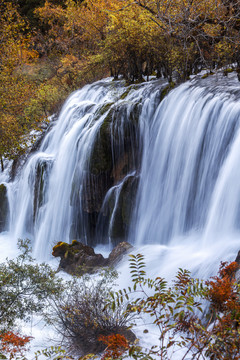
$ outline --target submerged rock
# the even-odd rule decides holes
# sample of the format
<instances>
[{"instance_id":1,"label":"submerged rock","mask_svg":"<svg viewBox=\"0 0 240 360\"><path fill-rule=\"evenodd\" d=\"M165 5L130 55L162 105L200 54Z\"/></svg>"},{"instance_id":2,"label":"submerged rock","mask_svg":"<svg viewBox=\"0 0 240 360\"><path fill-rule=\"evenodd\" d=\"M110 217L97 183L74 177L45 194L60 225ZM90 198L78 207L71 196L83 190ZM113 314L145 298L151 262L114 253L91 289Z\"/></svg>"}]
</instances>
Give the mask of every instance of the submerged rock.
<instances>
[{"instance_id":1,"label":"submerged rock","mask_svg":"<svg viewBox=\"0 0 240 360\"><path fill-rule=\"evenodd\" d=\"M64 242L58 242L56 246L53 247L52 255L55 257L61 257L58 270L62 270L72 275L76 275L80 276L86 273L92 273L96 272L101 268L109 266L111 267L117 264L117 262L121 261L124 255L128 253L132 247L129 243L125 242L120 243L113 249L108 258L104 258L101 254L96 254L93 248L80 242L73 240L71 244L68 244Z\"/></svg>"},{"instance_id":2,"label":"submerged rock","mask_svg":"<svg viewBox=\"0 0 240 360\"><path fill-rule=\"evenodd\" d=\"M5 185L4 184L0 184L0 232L5 231L8 229L8 224L7 220L8 220L9 209L9 205L7 195L7 189Z\"/></svg>"},{"instance_id":3,"label":"submerged rock","mask_svg":"<svg viewBox=\"0 0 240 360\"><path fill-rule=\"evenodd\" d=\"M128 254L131 249L133 249L133 247L130 243L126 242L122 242L115 246L114 248L111 252L108 258L108 265L112 267L112 266L116 265L119 261L121 261L126 254Z\"/></svg>"},{"instance_id":4,"label":"submerged rock","mask_svg":"<svg viewBox=\"0 0 240 360\"><path fill-rule=\"evenodd\" d=\"M239 250L236 258L235 260L240 266L240 252Z\"/></svg>"}]
</instances>

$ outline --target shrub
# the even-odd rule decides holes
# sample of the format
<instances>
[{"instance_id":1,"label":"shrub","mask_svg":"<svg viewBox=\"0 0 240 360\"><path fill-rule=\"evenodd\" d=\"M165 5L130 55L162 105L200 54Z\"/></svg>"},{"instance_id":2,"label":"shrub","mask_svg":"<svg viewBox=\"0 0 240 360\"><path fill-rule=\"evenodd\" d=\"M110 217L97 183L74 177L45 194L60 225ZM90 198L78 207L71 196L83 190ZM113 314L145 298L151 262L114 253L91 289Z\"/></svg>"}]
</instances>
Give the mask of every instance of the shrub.
<instances>
[{"instance_id":1,"label":"shrub","mask_svg":"<svg viewBox=\"0 0 240 360\"><path fill-rule=\"evenodd\" d=\"M21 251L21 253L16 259L12 260L7 259L6 262L0 264L0 331L8 331L15 326L16 319L29 320L32 314L41 314L49 299L54 295L54 297L59 296L64 287L62 281L56 278L56 273L52 270L50 266L44 263L40 264L35 263L31 255L30 240L18 240L18 246Z\"/></svg>"},{"instance_id":2,"label":"shrub","mask_svg":"<svg viewBox=\"0 0 240 360\"><path fill-rule=\"evenodd\" d=\"M112 294L112 308L118 307L124 300L129 298L129 293L138 297L128 307L127 312L142 315L149 314L152 319L152 323L156 326L159 332L159 344L149 349L143 349L132 345L127 354L135 359L151 359L156 356L162 360L168 360L174 357L174 353L180 348L186 351L181 359L186 359L188 355L193 359L202 359L221 360L240 359L240 330L239 326L240 316L240 285L235 283L235 274L240 265L234 262L230 264L221 263L218 275L205 282L193 279L188 271L180 269L177 274L174 282L171 286L162 278L158 277L154 279L146 278L144 258L139 254L135 256L131 255L130 265L133 284L133 288L124 289ZM202 306L209 310L202 315Z\"/></svg>"},{"instance_id":3,"label":"shrub","mask_svg":"<svg viewBox=\"0 0 240 360\"><path fill-rule=\"evenodd\" d=\"M114 334L118 334L123 335L134 341L135 337L131 331L127 329L128 322L133 315L129 313L125 313L127 304L123 304L115 309L113 309L106 305L110 302L110 290L116 276L115 272L106 271L100 275L98 280L94 280L88 276L85 276L72 282L71 286L68 290L68 294L60 298L56 299L54 308L55 318L55 325L58 331L63 337L63 343L69 352L83 355L90 353L96 354L102 352L106 347L100 339L104 339L100 336L106 336Z\"/></svg>"}]
</instances>

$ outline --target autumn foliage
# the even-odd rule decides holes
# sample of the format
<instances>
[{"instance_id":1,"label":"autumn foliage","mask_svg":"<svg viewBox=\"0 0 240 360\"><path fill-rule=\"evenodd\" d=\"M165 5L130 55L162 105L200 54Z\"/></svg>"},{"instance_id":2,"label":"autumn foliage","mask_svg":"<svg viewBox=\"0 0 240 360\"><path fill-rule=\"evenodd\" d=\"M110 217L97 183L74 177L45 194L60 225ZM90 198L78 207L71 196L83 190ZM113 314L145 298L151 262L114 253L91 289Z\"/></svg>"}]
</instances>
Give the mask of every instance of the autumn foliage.
<instances>
[{"instance_id":1,"label":"autumn foliage","mask_svg":"<svg viewBox=\"0 0 240 360\"><path fill-rule=\"evenodd\" d=\"M222 262L219 271L218 276L212 277L210 281L207 281L207 285L209 286L208 295L210 302L212 308L216 311L225 312L229 312L233 311L240 314L240 305L239 301L238 294L235 282L235 273L239 266L235 261L229 264L225 263L227 262ZM221 321L225 320L222 317Z\"/></svg>"},{"instance_id":2,"label":"autumn foliage","mask_svg":"<svg viewBox=\"0 0 240 360\"><path fill-rule=\"evenodd\" d=\"M240 78L240 27L239 23L240 11L240 0L143 0L52 0L44 1L2 0L0 6L0 32L1 44L0 65L1 69L0 78L0 134L1 138L0 151L0 158L15 158L20 154L25 152L31 141L30 130L41 129L41 123L58 110L68 94L86 83L110 75L117 79L121 74L128 82L141 81L151 75L167 78L170 83L183 81L204 68L210 72L222 67L228 70L229 64L234 64L233 69L237 70Z\"/></svg>"},{"instance_id":3,"label":"autumn foliage","mask_svg":"<svg viewBox=\"0 0 240 360\"><path fill-rule=\"evenodd\" d=\"M125 300L129 300L131 294L135 294L138 298L128 304L128 311L144 318L147 313L159 334L158 343L149 349L143 349L132 344L128 351L130 356L137 359L152 359L152 356L164 360L174 359L173 354L181 348L183 352L182 358L221 360L240 359L240 333L239 329L240 311L240 291L239 286L236 282L236 271L240 268L236 262L229 263L221 263L218 275L207 281L202 281L192 278L188 271L180 269L171 287L164 278L158 277L154 279L146 277L144 260L142 254L131 255L130 265L133 284L133 288L123 289L113 294L113 307Z\"/></svg>"},{"instance_id":4,"label":"autumn foliage","mask_svg":"<svg viewBox=\"0 0 240 360\"><path fill-rule=\"evenodd\" d=\"M23 355L23 354L26 350L26 345L30 342L31 338L32 337L26 336L22 336L18 333L15 333L11 331L9 331L1 334L0 335L0 355L3 354L7 354L9 358L9 359L13 359L16 355Z\"/></svg>"},{"instance_id":5,"label":"autumn foliage","mask_svg":"<svg viewBox=\"0 0 240 360\"><path fill-rule=\"evenodd\" d=\"M98 339L100 341L107 345L107 346L101 358L101 360L114 359L118 359L121 355L125 353L127 349L131 348L130 347L127 340L124 336L125 335L117 334L110 334L112 335L105 336L101 335Z\"/></svg>"},{"instance_id":6,"label":"autumn foliage","mask_svg":"<svg viewBox=\"0 0 240 360\"><path fill-rule=\"evenodd\" d=\"M98 283L90 281L89 276L67 283L64 294L57 289L64 286L56 280L50 280L51 274L44 263L45 272L40 274L37 265L25 264L25 261L30 261L28 243L23 244L26 253L21 255L16 262L8 259L6 264L1 264L2 299L1 308L0 358L14 359L23 354L31 338L20 334L13 330L17 319L27 319L30 309L36 313L43 312L43 301L46 297L53 300L53 307L47 317L48 321L52 322L63 337L63 342L70 355L66 356L65 351L58 348L52 348L37 352L36 359L43 354L47 358L51 359L53 354L59 354L58 358L69 359L71 354L84 355L81 359L95 359L102 351L101 360L132 358L136 360L151 360L155 358L162 360L174 359L175 353L181 351L181 360L188 358L202 360L240 360L240 286L236 281L239 266L237 262L227 263L221 263L218 274L206 281L193 278L188 270L179 269L173 281L169 284L163 277L150 278L146 277L144 257L140 254L130 256L130 272L133 286L113 292L112 287L116 274L109 272L103 273ZM156 343L150 348L142 347L133 333L136 327L147 334L149 322L156 335ZM28 281L29 275L33 281Z\"/></svg>"}]
</instances>

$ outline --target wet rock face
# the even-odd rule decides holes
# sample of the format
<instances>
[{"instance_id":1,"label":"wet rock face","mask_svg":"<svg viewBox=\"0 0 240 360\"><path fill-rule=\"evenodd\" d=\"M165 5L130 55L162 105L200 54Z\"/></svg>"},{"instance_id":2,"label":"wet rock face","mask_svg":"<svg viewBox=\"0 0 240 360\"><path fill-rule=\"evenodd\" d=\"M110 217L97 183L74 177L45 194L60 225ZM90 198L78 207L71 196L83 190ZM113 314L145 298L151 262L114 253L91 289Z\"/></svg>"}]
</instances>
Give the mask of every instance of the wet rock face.
<instances>
[{"instance_id":1,"label":"wet rock face","mask_svg":"<svg viewBox=\"0 0 240 360\"><path fill-rule=\"evenodd\" d=\"M46 173L48 169L49 165L47 162L41 161L43 162L38 163L36 169L36 173L34 186L34 190L33 209L33 215L34 219L35 219L37 211L44 203L44 192L46 184L47 178Z\"/></svg>"},{"instance_id":2,"label":"wet rock face","mask_svg":"<svg viewBox=\"0 0 240 360\"><path fill-rule=\"evenodd\" d=\"M103 242L110 237L115 245L126 238L137 189L138 184L138 180L135 175L131 176L129 174L136 173L140 165L139 136L138 120L140 114L141 104L135 103L130 108L128 103L122 103L120 106L112 104L105 104L98 114L105 117L99 128L96 140L89 154L82 189L78 185L78 169L75 173L71 199L71 203L73 210L73 219L70 237L80 239L87 235L89 245L95 245L97 240L102 236L100 241ZM116 198L114 194L104 203L106 195L110 189L122 182L124 182L121 191L120 197ZM97 227L100 218L104 220L106 229L106 234L99 235ZM111 222L111 228L108 227Z\"/></svg>"},{"instance_id":3,"label":"wet rock face","mask_svg":"<svg viewBox=\"0 0 240 360\"><path fill-rule=\"evenodd\" d=\"M99 270L104 267L112 267L116 265L132 248L132 247L129 243L125 242L120 243L113 249L108 258L104 258L101 254L96 254L93 248L89 246L83 244L75 240L74 239L70 245L64 242L59 242L53 249L52 255L55 257L60 257L59 271L60 269L72 275L76 275L80 276L86 273L93 273Z\"/></svg>"},{"instance_id":4,"label":"wet rock face","mask_svg":"<svg viewBox=\"0 0 240 360\"><path fill-rule=\"evenodd\" d=\"M136 194L138 186L139 179L135 176L129 176L125 181L120 191L118 199L117 204L115 203L114 194L110 198L108 203L108 207L109 217L111 217L113 211L115 212L109 233L112 241L114 245L118 244L121 241L127 237L131 217L135 202Z\"/></svg>"},{"instance_id":5,"label":"wet rock face","mask_svg":"<svg viewBox=\"0 0 240 360\"><path fill-rule=\"evenodd\" d=\"M240 266L240 251L239 251L235 260Z\"/></svg>"},{"instance_id":6,"label":"wet rock face","mask_svg":"<svg viewBox=\"0 0 240 360\"><path fill-rule=\"evenodd\" d=\"M127 242L122 242L115 246L114 248L111 252L108 258L108 263L110 267L112 267L114 266L123 259L123 257L129 253L133 248L133 246Z\"/></svg>"},{"instance_id":7,"label":"wet rock face","mask_svg":"<svg viewBox=\"0 0 240 360\"><path fill-rule=\"evenodd\" d=\"M102 267L107 266L107 260L100 254L95 254L94 249L91 247L83 244L73 239L72 244L68 244L64 242L59 242L53 249L52 255L55 257L60 257L59 271L60 269L70 274L75 275L82 275L85 273L91 273L95 272Z\"/></svg>"},{"instance_id":8,"label":"wet rock face","mask_svg":"<svg viewBox=\"0 0 240 360\"><path fill-rule=\"evenodd\" d=\"M0 232L8 230L8 223L9 205L7 195L7 189L5 185L4 184L0 184Z\"/></svg>"}]
</instances>

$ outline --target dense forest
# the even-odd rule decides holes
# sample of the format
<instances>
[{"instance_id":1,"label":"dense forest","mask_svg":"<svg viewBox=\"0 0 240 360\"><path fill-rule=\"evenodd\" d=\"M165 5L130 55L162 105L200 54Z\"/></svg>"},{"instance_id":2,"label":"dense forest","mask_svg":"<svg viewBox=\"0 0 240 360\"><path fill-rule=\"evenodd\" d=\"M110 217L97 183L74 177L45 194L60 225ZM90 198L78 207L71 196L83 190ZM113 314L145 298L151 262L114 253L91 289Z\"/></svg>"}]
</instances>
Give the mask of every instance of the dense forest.
<instances>
[{"instance_id":1,"label":"dense forest","mask_svg":"<svg viewBox=\"0 0 240 360\"><path fill-rule=\"evenodd\" d=\"M43 122L47 121L48 117L57 111L68 94L84 84L110 75L117 79L121 74L128 83L145 81L151 75L167 78L170 83L185 81L190 75L205 69L210 73L220 67L225 69L226 75L230 64L234 64L235 70L240 71L240 11L239 0L134 0L86 0L82 1L72 0L53 0L49 1L37 0L2 0L0 4L0 38L1 43L0 64L1 68L0 79L0 135L1 139L0 150L1 167L4 167L3 158L14 158L24 152L34 138L34 132L29 135L30 129L41 130Z\"/></svg>"}]
</instances>

